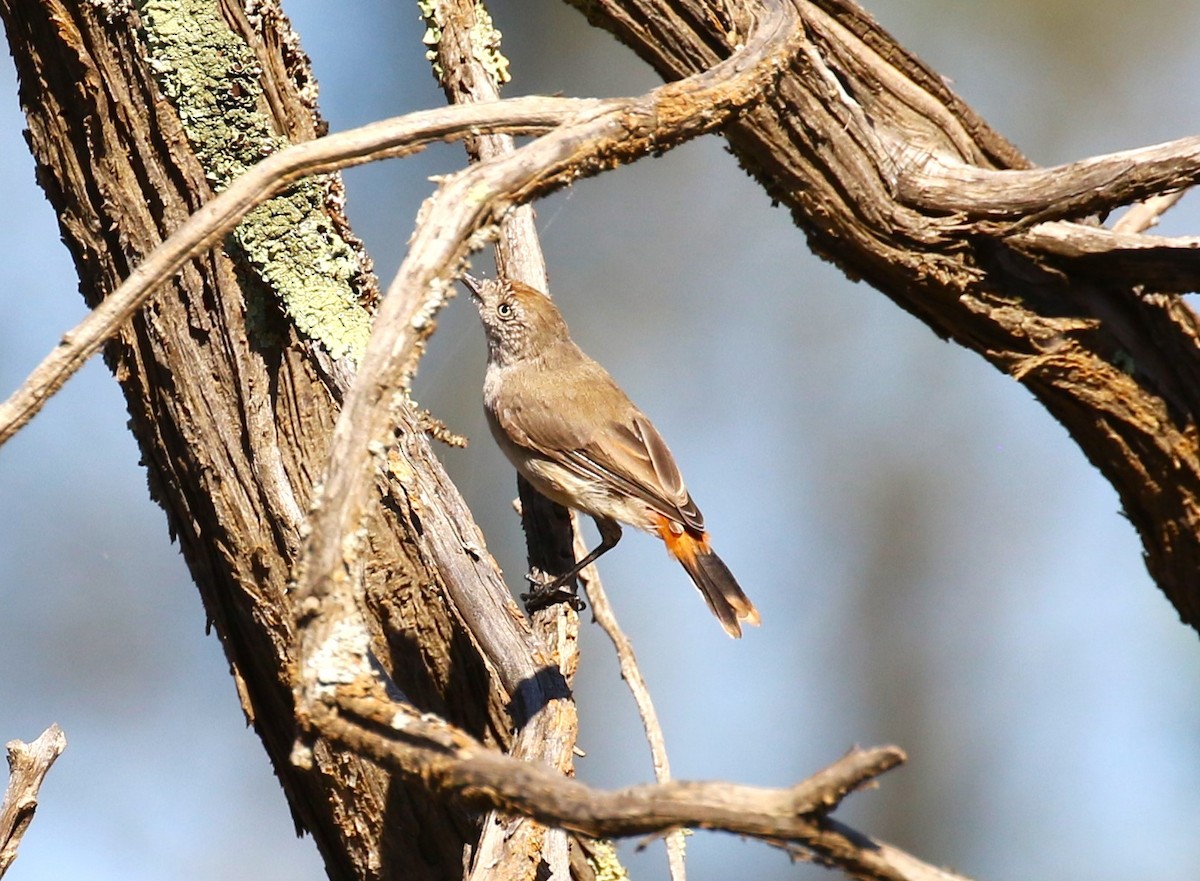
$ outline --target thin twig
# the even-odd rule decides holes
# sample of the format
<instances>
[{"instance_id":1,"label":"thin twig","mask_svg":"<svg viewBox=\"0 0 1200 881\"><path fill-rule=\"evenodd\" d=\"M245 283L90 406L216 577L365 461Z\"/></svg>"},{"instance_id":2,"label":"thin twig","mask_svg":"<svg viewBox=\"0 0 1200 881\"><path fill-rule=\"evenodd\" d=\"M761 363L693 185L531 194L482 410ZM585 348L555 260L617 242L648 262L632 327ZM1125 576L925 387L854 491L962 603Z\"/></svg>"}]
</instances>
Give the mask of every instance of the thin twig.
<instances>
[{"instance_id":1,"label":"thin twig","mask_svg":"<svg viewBox=\"0 0 1200 881\"><path fill-rule=\"evenodd\" d=\"M1181 189L1173 192L1152 196L1140 202L1134 203L1112 226L1113 232L1131 234L1141 233L1157 225L1163 214L1179 202L1189 190Z\"/></svg>"},{"instance_id":2,"label":"thin twig","mask_svg":"<svg viewBox=\"0 0 1200 881\"><path fill-rule=\"evenodd\" d=\"M626 682L635 701L648 742L656 781L662 783L670 781L671 775L664 735L648 688L637 661L632 643L618 624L595 565L591 564L580 572L580 580L586 593L595 620L613 644L622 677ZM665 841L667 849L669 871L673 881L686 881L685 845L687 836L680 828L667 835ZM575 555L580 560L588 551L579 528L577 513L572 512L572 522L575 533Z\"/></svg>"},{"instance_id":3,"label":"thin twig","mask_svg":"<svg viewBox=\"0 0 1200 881\"><path fill-rule=\"evenodd\" d=\"M19 740L9 741L6 746L10 771L10 778L0 810L0 879L17 857L18 847L37 809L40 786L51 766L66 747L66 736L57 724L53 724L29 745Z\"/></svg>"}]
</instances>

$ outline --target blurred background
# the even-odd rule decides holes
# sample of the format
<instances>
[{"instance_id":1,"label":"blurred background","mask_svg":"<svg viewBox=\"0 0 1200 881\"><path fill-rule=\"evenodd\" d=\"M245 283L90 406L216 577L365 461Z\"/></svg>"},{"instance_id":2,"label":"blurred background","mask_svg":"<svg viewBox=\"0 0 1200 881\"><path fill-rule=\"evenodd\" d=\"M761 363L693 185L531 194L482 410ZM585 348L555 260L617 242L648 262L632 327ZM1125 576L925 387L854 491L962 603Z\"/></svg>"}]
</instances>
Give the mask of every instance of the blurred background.
<instances>
[{"instance_id":1,"label":"blurred background","mask_svg":"<svg viewBox=\"0 0 1200 881\"><path fill-rule=\"evenodd\" d=\"M731 642L657 542L631 533L600 567L618 615L634 642L661 715L676 776L786 786L831 762L853 744L901 744L911 763L847 804L839 817L930 860L984 879L1195 880L1200 862L1200 646L1144 572L1139 544L1110 487L1024 389L809 253L803 237L740 170L714 137L576 186L538 206L554 291L579 343L608 367L669 440L721 552L763 614L763 627ZM223 657L159 509L151 503L116 384L96 359L0 455L0 740L31 739L56 720L69 735L11 879L318 879L324 875L311 841L295 839L288 810L256 737L246 728ZM1037 163L1048 164L1197 133L1200 6L1187 0L1147 0L1135 9L1114 0L866 0L868 9ZM52 215L35 183L8 57L0 65L0 305L0 388L5 396L85 311ZM284 0L322 83L322 109L335 130L442 103L424 59L415 3ZM473 444L442 453L513 585L525 571L512 472L487 436L479 404L485 349L474 311L464 297L449 306L416 382L419 399ZM558 1L492 0L515 77L506 94L618 95L645 91L656 79L638 59ZM585 615L579 695L583 779L608 788L651 779L640 727L607 643ZM348 173L349 213L386 283L398 265L430 177L462 166L461 150L448 147ZM725 835L701 832L689 840L690 878L819 878L825 870L791 865L781 852ZM666 878L661 844L623 848L637 879ZM1165 233L1200 231L1196 199L1188 199L1165 220Z\"/></svg>"}]
</instances>

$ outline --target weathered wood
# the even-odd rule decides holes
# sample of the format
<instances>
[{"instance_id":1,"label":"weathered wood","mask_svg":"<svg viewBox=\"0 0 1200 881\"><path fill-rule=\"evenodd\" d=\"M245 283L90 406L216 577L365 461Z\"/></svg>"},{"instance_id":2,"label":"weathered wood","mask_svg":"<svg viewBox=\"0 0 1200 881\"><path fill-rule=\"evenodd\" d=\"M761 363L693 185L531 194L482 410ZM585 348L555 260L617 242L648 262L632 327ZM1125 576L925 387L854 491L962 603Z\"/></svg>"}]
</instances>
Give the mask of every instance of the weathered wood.
<instances>
[{"instance_id":1,"label":"weathered wood","mask_svg":"<svg viewBox=\"0 0 1200 881\"><path fill-rule=\"evenodd\" d=\"M292 765L294 622L288 596L313 488L324 470L329 438L353 365L320 342L320 328L300 335L282 310L275 269L250 256L253 241L233 238L228 250L196 259L106 347L106 359L122 385L155 498L164 506L226 653L248 718L262 738L300 826L314 835L332 878L443 878L478 834L475 818L359 758L317 742L310 771ZM249 95L265 136L305 140L324 128L304 89L311 75L292 35L271 4L261 4L253 21L234 3L146 3L138 13L114 14L87 2L2 2L0 12L18 69L39 179L56 210L89 304L96 304L222 183L235 158L195 141L196 107L176 107L188 97L165 86L146 16L175 17L187 28L203 28L229 66L206 71L220 100ZM377 505L367 518L371 560L364 573L376 652L409 698L491 744L509 743L511 684L533 678L536 644L528 627L513 626L512 601L490 562L471 559L460 536L483 548L468 511L440 468L419 427L402 420L392 468L379 470ZM490 603L509 621L508 657L488 656L463 621L488 615L456 608L443 585L453 577L470 578L477 606ZM345 243L339 257L353 268L345 280L365 311L374 300L374 283L359 267L333 185L318 199L329 229ZM544 703L535 680L525 685L526 717ZM443 564L447 553L464 558L457 570ZM427 534L441 529L442 551Z\"/></svg>"},{"instance_id":2,"label":"weathered wood","mask_svg":"<svg viewBox=\"0 0 1200 881\"><path fill-rule=\"evenodd\" d=\"M0 806L0 879L4 876L17 857L20 844L37 810L40 787L50 768L65 749L67 741L64 732L57 724L53 724L29 744L16 740L9 741L6 746L10 776Z\"/></svg>"},{"instance_id":3,"label":"weathered wood","mask_svg":"<svg viewBox=\"0 0 1200 881\"><path fill-rule=\"evenodd\" d=\"M869 283L937 332L976 352L1029 388L1115 488L1144 545L1148 570L1186 623L1200 630L1200 455L1196 427L1200 406L1200 331L1193 311L1176 297L1148 293L1159 280L1172 292L1199 288L1195 241L1140 240L1135 254L1128 241L1110 237L1102 255L1096 236L1109 237L1088 216L1158 191L1196 183L1194 143L1177 141L1171 148L1018 176L1031 164L958 98L941 78L897 44L863 10L847 0L787 0L799 9L810 43L769 101L725 130L734 154L774 199L787 206L815 252ZM728 54L745 31L738 6L697 0L569 0L595 24L611 31L670 81L692 74ZM1030 224L1053 218L1077 222L1029 228Z\"/></svg>"}]
</instances>

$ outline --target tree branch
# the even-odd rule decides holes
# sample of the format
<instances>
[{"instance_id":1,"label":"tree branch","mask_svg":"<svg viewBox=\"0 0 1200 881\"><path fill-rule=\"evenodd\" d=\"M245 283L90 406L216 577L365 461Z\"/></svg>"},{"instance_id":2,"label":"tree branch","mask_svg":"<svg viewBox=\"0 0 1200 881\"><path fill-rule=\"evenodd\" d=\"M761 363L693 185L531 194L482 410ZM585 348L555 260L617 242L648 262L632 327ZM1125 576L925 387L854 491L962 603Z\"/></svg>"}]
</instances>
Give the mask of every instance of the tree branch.
<instances>
[{"instance_id":1,"label":"tree branch","mask_svg":"<svg viewBox=\"0 0 1200 881\"><path fill-rule=\"evenodd\" d=\"M173 278L186 262L213 248L255 207L303 178L378 160L410 155L433 143L461 138L485 128L525 134L541 133L598 103L590 100L533 97L515 99L502 104L441 108L383 121L286 148L263 160L195 212L128 276L119 287L72 329L0 408L0 445L6 442L39 411L48 399L131 317L159 287Z\"/></svg>"},{"instance_id":2,"label":"tree branch","mask_svg":"<svg viewBox=\"0 0 1200 881\"><path fill-rule=\"evenodd\" d=\"M1012 244L1032 259L1041 258L1050 264L1099 281L1119 281L1133 288L1162 293L1183 293L1200 290L1200 236L1168 237L1131 233L1065 221L1054 221L1038 224L1011 237Z\"/></svg>"},{"instance_id":3,"label":"tree branch","mask_svg":"<svg viewBox=\"0 0 1200 881\"><path fill-rule=\"evenodd\" d=\"M1132 206L1112 227L1114 232L1122 234L1137 234L1155 226L1163 214L1180 201L1189 190L1178 190L1173 192L1153 196Z\"/></svg>"},{"instance_id":4,"label":"tree branch","mask_svg":"<svg viewBox=\"0 0 1200 881\"><path fill-rule=\"evenodd\" d=\"M1129 240L1127 234L1045 225L1054 218L1087 214L1192 184L1200 169L1200 139L1193 138L1074 163L1054 170L1032 169L1028 161L956 96L941 78L900 46L851 0L795 0L809 41L767 101L736 120L723 131L739 161L759 180L770 197L788 207L815 251L871 284L944 337L956 340L1029 388L1115 488L1143 543L1149 573L1189 625L1200 627L1200 446L1194 427L1200 420L1200 324L1185 302L1154 289L1160 280L1167 291L1196 290L1196 250L1190 240ZM608 28L670 81L694 74L724 47L736 44L744 19L713 16L706 0L571 0L595 24Z\"/></svg>"},{"instance_id":5,"label":"tree branch","mask_svg":"<svg viewBox=\"0 0 1200 881\"><path fill-rule=\"evenodd\" d=\"M19 845L37 809L40 786L53 763L66 748L66 736L57 724L53 724L30 744L15 739L6 744L10 777L3 801L0 805L0 879L16 859Z\"/></svg>"},{"instance_id":6,"label":"tree branch","mask_svg":"<svg viewBox=\"0 0 1200 881\"><path fill-rule=\"evenodd\" d=\"M858 877L892 881L969 881L963 876L945 871L826 817L849 794L905 760L903 752L894 747L855 750L822 771L788 789L771 789L723 783L685 782L640 785L616 791L596 790L537 763L523 762L484 747L439 721L390 703L369 684L358 683L329 694L331 702L315 705L306 722L358 753L443 795L459 799L472 806L513 812L594 837L621 837L654 834L677 828L701 828L751 836L775 844L787 842L800 846L804 855Z\"/></svg>"},{"instance_id":7,"label":"tree branch","mask_svg":"<svg viewBox=\"0 0 1200 881\"><path fill-rule=\"evenodd\" d=\"M904 761L904 753L894 746L852 751L829 767L786 790L721 783L677 781L636 786L616 791L599 791L535 762L524 762L492 750L438 721L391 703L377 693L368 695L354 686L340 690L333 704L317 704L308 722L359 753L442 794L459 798L474 807L494 808L533 817L541 822L598 837L622 837L650 834L677 827L722 830L757 838L793 841L808 847L812 841L824 841L822 848L831 849L828 834L870 841L841 827L820 829L816 821L837 807L846 796Z\"/></svg>"},{"instance_id":8,"label":"tree branch","mask_svg":"<svg viewBox=\"0 0 1200 881\"><path fill-rule=\"evenodd\" d=\"M656 782L663 783L671 780L670 765L663 732L647 685L641 671L630 639L620 627L598 574L594 562L579 573L596 622L610 639L616 654L621 674L634 699L647 738ZM665 836L671 881L686 881L685 851L686 839L682 831L678 829ZM575 556L580 560L587 552L577 526L578 515L573 512L571 516L576 528Z\"/></svg>"},{"instance_id":9,"label":"tree branch","mask_svg":"<svg viewBox=\"0 0 1200 881\"><path fill-rule=\"evenodd\" d=\"M905 163L898 169L896 191L898 200L928 213L950 215L954 224L987 221L1016 223L1021 228L1048 221L1069 219L1107 212L1135 201L1186 188L1200 182L1200 137L1194 136L1156 145L1101 155L1053 167L1016 170L994 170L968 164L943 154L931 154Z\"/></svg>"},{"instance_id":10,"label":"tree branch","mask_svg":"<svg viewBox=\"0 0 1200 881\"><path fill-rule=\"evenodd\" d=\"M475 104L500 100L499 34L494 30L484 4L475 0L442 0L429 12L431 31L438 35L433 67L451 104ZM505 881L531 881L549 867L549 881L566 880L570 874L570 845L565 830L548 829L520 815L502 815L492 812L483 819L481 836L472 860L470 878L475 881L493 877ZM520 730L510 754L519 759L543 761L565 773L572 773L579 718L570 694L561 694ZM520 205L503 217L494 251L498 274L520 280L540 290L548 290L545 262L535 226L532 205ZM548 572L565 572L570 564L571 533L569 523L557 515L557 505L536 493L519 478L519 490L527 502L521 508L531 565ZM556 604L532 614L533 629L542 639L549 657L570 687L578 661L578 614L567 604ZM465 139L467 154L475 162L509 154L516 148L512 135L495 133Z\"/></svg>"}]
</instances>

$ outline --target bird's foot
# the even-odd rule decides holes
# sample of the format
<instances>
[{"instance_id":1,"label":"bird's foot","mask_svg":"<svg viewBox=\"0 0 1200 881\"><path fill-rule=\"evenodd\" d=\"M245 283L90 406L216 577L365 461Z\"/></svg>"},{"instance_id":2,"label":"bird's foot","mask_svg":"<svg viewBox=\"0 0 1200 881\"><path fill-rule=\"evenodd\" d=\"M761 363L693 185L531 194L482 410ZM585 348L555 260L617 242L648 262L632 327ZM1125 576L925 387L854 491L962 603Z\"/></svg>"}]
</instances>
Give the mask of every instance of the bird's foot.
<instances>
[{"instance_id":1,"label":"bird's foot","mask_svg":"<svg viewBox=\"0 0 1200 881\"><path fill-rule=\"evenodd\" d=\"M577 594L577 583L572 579L565 583L561 579L549 575L535 568L524 577L531 586L531 591L519 595L529 613L534 613L558 603L566 603L577 612L583 611L587 606Z\"/></svg>"}]
</instances>

